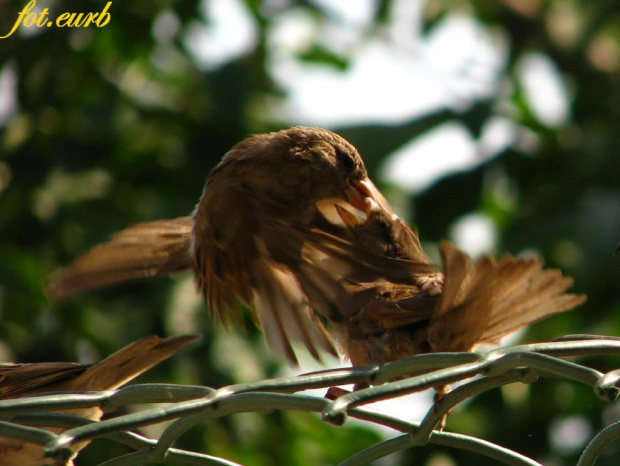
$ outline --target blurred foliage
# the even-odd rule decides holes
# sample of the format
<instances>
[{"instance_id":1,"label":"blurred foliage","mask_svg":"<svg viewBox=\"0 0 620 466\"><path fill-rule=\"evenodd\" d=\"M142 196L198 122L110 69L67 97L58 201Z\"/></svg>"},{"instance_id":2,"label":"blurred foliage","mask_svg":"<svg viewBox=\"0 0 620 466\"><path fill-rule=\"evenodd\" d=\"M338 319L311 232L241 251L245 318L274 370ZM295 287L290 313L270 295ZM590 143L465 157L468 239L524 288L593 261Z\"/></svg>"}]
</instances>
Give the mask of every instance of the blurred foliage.
<instances>
[{"instance_id":1,"label":"blurred foliage","mask_svg":"<svg viewBox=\"0 0 620 466\"><path fill-rule=\"evenodd\" d=\"M193 331L205 334L201 344L145 375L142 380L223 386L242 378L260 378L277 374L281 366L266 354L259 336L250 326L245 337L227 336L220 327L211 325L191 289L189 277L129 284L59 304L48 304L42 287L48 274L90 246L133 222L188 214L198 200L207 173L230 147L250 133L277 129L292 124L266 108L287 98L268 72L270 26L281 14L294 7L322 22L339 24L324 2L244 0L257 32L253 48L218 66L201 66L189 51L185 33L196 24L210 24L198 0L113 1L111 22L103 28L24 28L0 42L0 67L5 88L15 81L14 107L6 97L0 104L0 347L5 359L30 362L46 360L97 360L141 336ZM375 179L387 154L445 122L462 123L477 140L484 123L497 116L510 119L538 141L532 149L511 144L497 157L472 170L445 177L408 201L423 241L433 243L446 236L456 219L476 211L491 217L500 231L499 249L516 252L532 247L576 279L576 290L589 294L588 304L573 312L532 327L527 340L550 339L569 332L620 334L620 261L611 254L620 236L620 64L620 9L617 1L538 0L452 1L428 0L423 9L421 40L453 13L472 17L490 31L500 31L509 46L498 92L457 111L440 109L401 124L381 124L334 128L358 147ZM582 445L560 450L550 441L552 425L566 416L577 416L594 432L619 417L618 410L572 385L546 382L527 387L516 397L503 390L483 395L449 420L448 428L478 435L550 464L573 464ZM268 416L225 419L190 432L179 446L251 464L333 464L377 440L377 434L349 426L338 430L309 415L275 413ZM570 121L551 127L537 117L523 91L517 67L525 55L534 51L552 61L571 90ZM317 39L298 59L303 63L346 71L349 57L335 43L331 48ZM465 453L428 448L405 453L394 463L466 464L473 459ZM106 2L75 0L38 1L55 12L97 12ZM0 31L9 31L26 0L0 2ZM368 36L380 33L396 2L380 0ZM114 454L104 441L85 450L77 463L85 465ZM617 368L617 361L592 361L600 366ZM596 464L617 464L612 453Z\"/></svg>"}]
</instances>

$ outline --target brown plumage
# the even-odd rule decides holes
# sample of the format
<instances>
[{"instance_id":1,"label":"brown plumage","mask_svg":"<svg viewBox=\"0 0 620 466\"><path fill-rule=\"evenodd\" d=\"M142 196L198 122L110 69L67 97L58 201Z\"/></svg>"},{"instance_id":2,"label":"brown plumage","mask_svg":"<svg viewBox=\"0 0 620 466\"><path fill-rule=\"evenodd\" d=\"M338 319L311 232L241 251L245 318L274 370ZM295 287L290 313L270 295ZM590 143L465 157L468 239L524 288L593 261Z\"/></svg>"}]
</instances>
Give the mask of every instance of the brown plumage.
<instances>
[{"instance_id":1,"label":"brown plumage","mask_svg":"<svg viewBox=\"0 0 620 466\"><path fill-rule=\"evenodd\" d=\"M497 344L502 337L544 318L571 309L585 301L586 296L565 293L573 284L573 279L563 276L559 269L542 269L542 261L534 258L515 258L507 253L497 261L488 255L474 261L465 253L447 241L441 241L440 248L443 265L443 274L437 270L424 271L421 267L430 265L415 233L391 211L375 206L370 201L366 220L358 223L345 213L341 216L354 236L353 245L324 235L315 235L313 243L332 243L330 255L372 262L386 274L370 283L348 285L350 293L368 296L365 304L355 303L354 307L360 310L353 320L340 327L341 340L351 347L347 352L358 365L390 361L397 357L427 352L469 351L482 344ZM327 272L333 265L323 261L322 267L311 267L316 276ZM379 308L386 317L377 319ZM381 256L380 263L370 251ZM333 245L337 240L339 252L335 251ZM376 288L374 292L368 293L368 286ZM387 279L388 285L382 284L382 278Z\"/></svg>"},{"instance_id":2,"label":"brown plumage","mask_svg":"<svg viewBox=\"0 0 620 466\"><path fill-rule=\"evenodd\" d=\"M469 351L482 344L497 344L503 336L551 315L568 310L584 302L586 296L564 293L573 283L572 278L563 276L558 269L542 269L542 261L534 258L515 258L507 253L498 260L485 256L475 261L446 240L440 244L443 266L443 272L427 261L414 261L401 258L405 251L397 251L399 244L408 244L409 240L391 246L396 251L392 257L371 253L368 240L364 249L351 242L316 229L289 228L280 245L283 260L294 273L315 309L329 318L333 334L354 365L383 363L409 355L430 352ZM365 227L376 233L376 227L363 224L356 235L363 235ZM293 252L302 240L304 245L301 255L295 256ZM400 235L401 223L388 223ZM369 213L368 222L378 220L378 213ZM374 246L383 248L381 239ZM418 258L422 250L411 253Z\"/></svg>"},{"instance_id":3,"label":"brown plumage","mask_svg":"<svg viewBox=\"0 0 620 466\"><path fill-rule=\"evenodd\" d=\"M51 392L112 390L122 386L153 366L177 353L185 345L199 337L191 335L185 335L163 339L156 336L143 338L123 348L95 365L59 362L15 364L11 363L0 364L0 400L47 394ZM0 464L9 466L36 465L52 464L52 460L43 456L42 447L12 439L0 437ZM68 414L94 420L99 420L103 412L98 408L75 409L54 411L55 413ZM75 446L76 452L88 444L88 441ZM65 429L50 427L48 430L58 433ZM54 464L73 464L70 462Z\"/></svg>"},{"instance_id":4,"label":"brown plumage","mask_svg":"<svg viewBox=\"0 0 620 466\"><path fill-rule=\"evenodd\" d=\"M295 128L284 131L254 136L236 145L209 176L201 199L192 217L171 220L141 224L123 231L108 243L94 248L52 279L50 290L51 297L61 297L130 278L155 275L191 267L210 311L225 320L241 301L255 310L269 345L295 363L291 340L300 340L317 359L321 350L333 353L332 338L354 364L376 363L426 351L469 351L479 343L496 342L501 336L542 318L572 308L586 299L580 295L563 294L573 282L556 271L541 271L541 261L504 256L497 262L487 256L474 262L458 248L442 242L443 274L428 261L416 234L393 213L390 206L368 178L361 157L350 144L330 131L313 128Z\"/></svg>"}]
</instances>

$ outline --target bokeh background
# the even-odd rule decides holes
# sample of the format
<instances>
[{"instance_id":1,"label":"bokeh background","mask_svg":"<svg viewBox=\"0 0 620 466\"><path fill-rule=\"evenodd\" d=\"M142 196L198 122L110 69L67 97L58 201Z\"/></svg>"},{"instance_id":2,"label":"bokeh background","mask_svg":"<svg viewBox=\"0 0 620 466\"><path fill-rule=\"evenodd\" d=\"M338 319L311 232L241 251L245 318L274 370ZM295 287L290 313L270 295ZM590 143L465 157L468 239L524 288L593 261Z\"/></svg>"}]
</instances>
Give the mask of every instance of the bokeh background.
<instances>
[{"instance_id":1,"label":"bokeh background","mask_svg":"<svg viewBox=\"0 0 620 466\"><path fill-rule=\"evenodd\" d=\"M440 239L448 237L472 253L533 252L576 278L575 290L589 294L587 305L537 325L520 336L521 341L542 341L570 333L620 334L620 258L611 256L620 235L620 6L615 0L451 0L132 0L113 0L110 23L101 28L23 27L0 43L0 359L27 362L58 360L97 361L129 342L149 334L203 333L202 342L142 377L141 381L202 384L214 387L279 375L288 370L268 353L258 332L229 333L209 322L188 275L127 284L54 305L43 294L47 274L130 223L189 214L199 198L206 175L230 147L249 134L304 124L333 128L359 148L374 179L405 218L415 225L432 256ZM452 414L447 429L484 438L524 453L547 465L573 465L586 441L605 425L620 418L620 407L599 401L588 388L561 381L543 381L530 386L516 385L481 396ZM238 415L193 429L176 445L251 465L333 464L391 434L353 423L341 428L325 425L313 414L275 412L263 415ZM382 464L479 465L479 459L462 452L431 447L403 452ZM100 12L106 2L95 0L37 0L36 11L48 8L51 19L64 12ZM123 452L122 447L100 440L86 450L76 463L88 465ZM0 35L8 33L26 1L1 0ZM597 358L590 363L601 370L618 367L618 360ZM619 450L612 450L596 464L617 464ZM412 421L420 410L400 409L401 417ZM315 367L303 364L298 373Z\"/></svg>"}]
</instances>

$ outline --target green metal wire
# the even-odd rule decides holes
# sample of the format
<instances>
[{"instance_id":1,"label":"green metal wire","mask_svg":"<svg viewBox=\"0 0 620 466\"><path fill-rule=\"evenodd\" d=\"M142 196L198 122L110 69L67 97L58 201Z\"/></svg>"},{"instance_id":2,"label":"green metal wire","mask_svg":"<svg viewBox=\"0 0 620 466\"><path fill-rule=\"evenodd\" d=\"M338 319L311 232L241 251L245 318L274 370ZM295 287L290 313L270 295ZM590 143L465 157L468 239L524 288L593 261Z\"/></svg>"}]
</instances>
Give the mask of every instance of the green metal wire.
<instances>
[{"instance_id":1,"label":"green metal wire","mask_svg":"<svg viewBox=\"0 0 620 466\"><path fill-rule=\"evenodd\" d=\"M611 443L620 439L620 422L618 422L608 426L596 435L587 446L580 458L578 462L578 466L593 466L601 452Z\"/></svg>"},{"instance_id":2,"label":"green metal wire","mask_svg":"<svg viewBox=\"0 0 620 466\"><path fill-rule=\"evenodd\" d=\"M342 425L349 416L368 423L389 427L402 434L361 451L340 463L347 466L364 465L406 448L422 447L429 443L468 450L510 465L539 465L526 456L481 439L435 430L442 419L454 407L475 395L511 383L532 383L541 378L558 378L591 386L596 395L607 401L615 401L620 391L620 370L602 373L586 366L560 358L577 356L620 355L620 339L581 335L565 337L553 342L501 348L484 353L449 353L412 356L380 366L345 368L229 386L218 389L196 386L161 384L134 385L113 391L50 394L34 397L0 401L0 436L39 445L48 456L60 460L71 457L76 442L104 437L128 446L135 451L107 461L102 466L166 463L184 465L235 465L230 461L205 454L180 450L172 447L179 438L196 425L236 413L281 410L322 413L325 422ZM460 381L459 386L441 398L429 411L420 424L412 423L363 408L366 404L449 384ZM97 422L53 412L68 409L97 407L107 411L135 404L158 405L140 411ZM620 422L604 428L587 446L579 462L580 466L592 466L606 445L620 438ZM309 389L333 387L346 384L370 384L374 386L342 395L334 400L298 393ZM130 430L171 420L159 439L148 439ZM66 430L59 434L50 432L43 427L59 427Z\"/></svg>"}]
</instances>

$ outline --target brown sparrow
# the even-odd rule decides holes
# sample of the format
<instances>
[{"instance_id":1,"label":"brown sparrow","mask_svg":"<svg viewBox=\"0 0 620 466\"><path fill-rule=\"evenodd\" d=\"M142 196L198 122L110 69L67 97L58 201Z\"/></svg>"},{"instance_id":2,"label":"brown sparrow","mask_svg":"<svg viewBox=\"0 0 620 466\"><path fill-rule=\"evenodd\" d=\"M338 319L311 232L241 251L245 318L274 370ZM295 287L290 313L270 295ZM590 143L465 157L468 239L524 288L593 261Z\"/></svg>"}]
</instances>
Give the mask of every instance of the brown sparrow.
<instances>
[{"instance_id":1,"label":"brown sparrow","mask_svg":"<svg viewBox=\"0 0 620 466\"><path fill-rule=\"evenodd\" d=\"M355 365L384 362L403 356L432 351L469 351L479 343L494 342L504 335L547 316L570 309L584 301L584 296L564 293L573 282L556 270L541 270L541 261L504 256L497 262L487 256L474 262L454 245L442 242L443 273L428 261L415 232L399 219L369 178L360 156L353 146L334 133L323 129L298 127L283 131L253 136L233 147L209 176L199 203L191 217L143 223L120 232L109 242L95 247L52 277L48 293L55 299L128 279L164 274L184 269L192 269L210 312L224 320L241 302L254 309L269 345L293 362L297 362L290 341L299 339L317 360L320 350L335 354L333 339Z\"/></svg>"}]
</instances>

